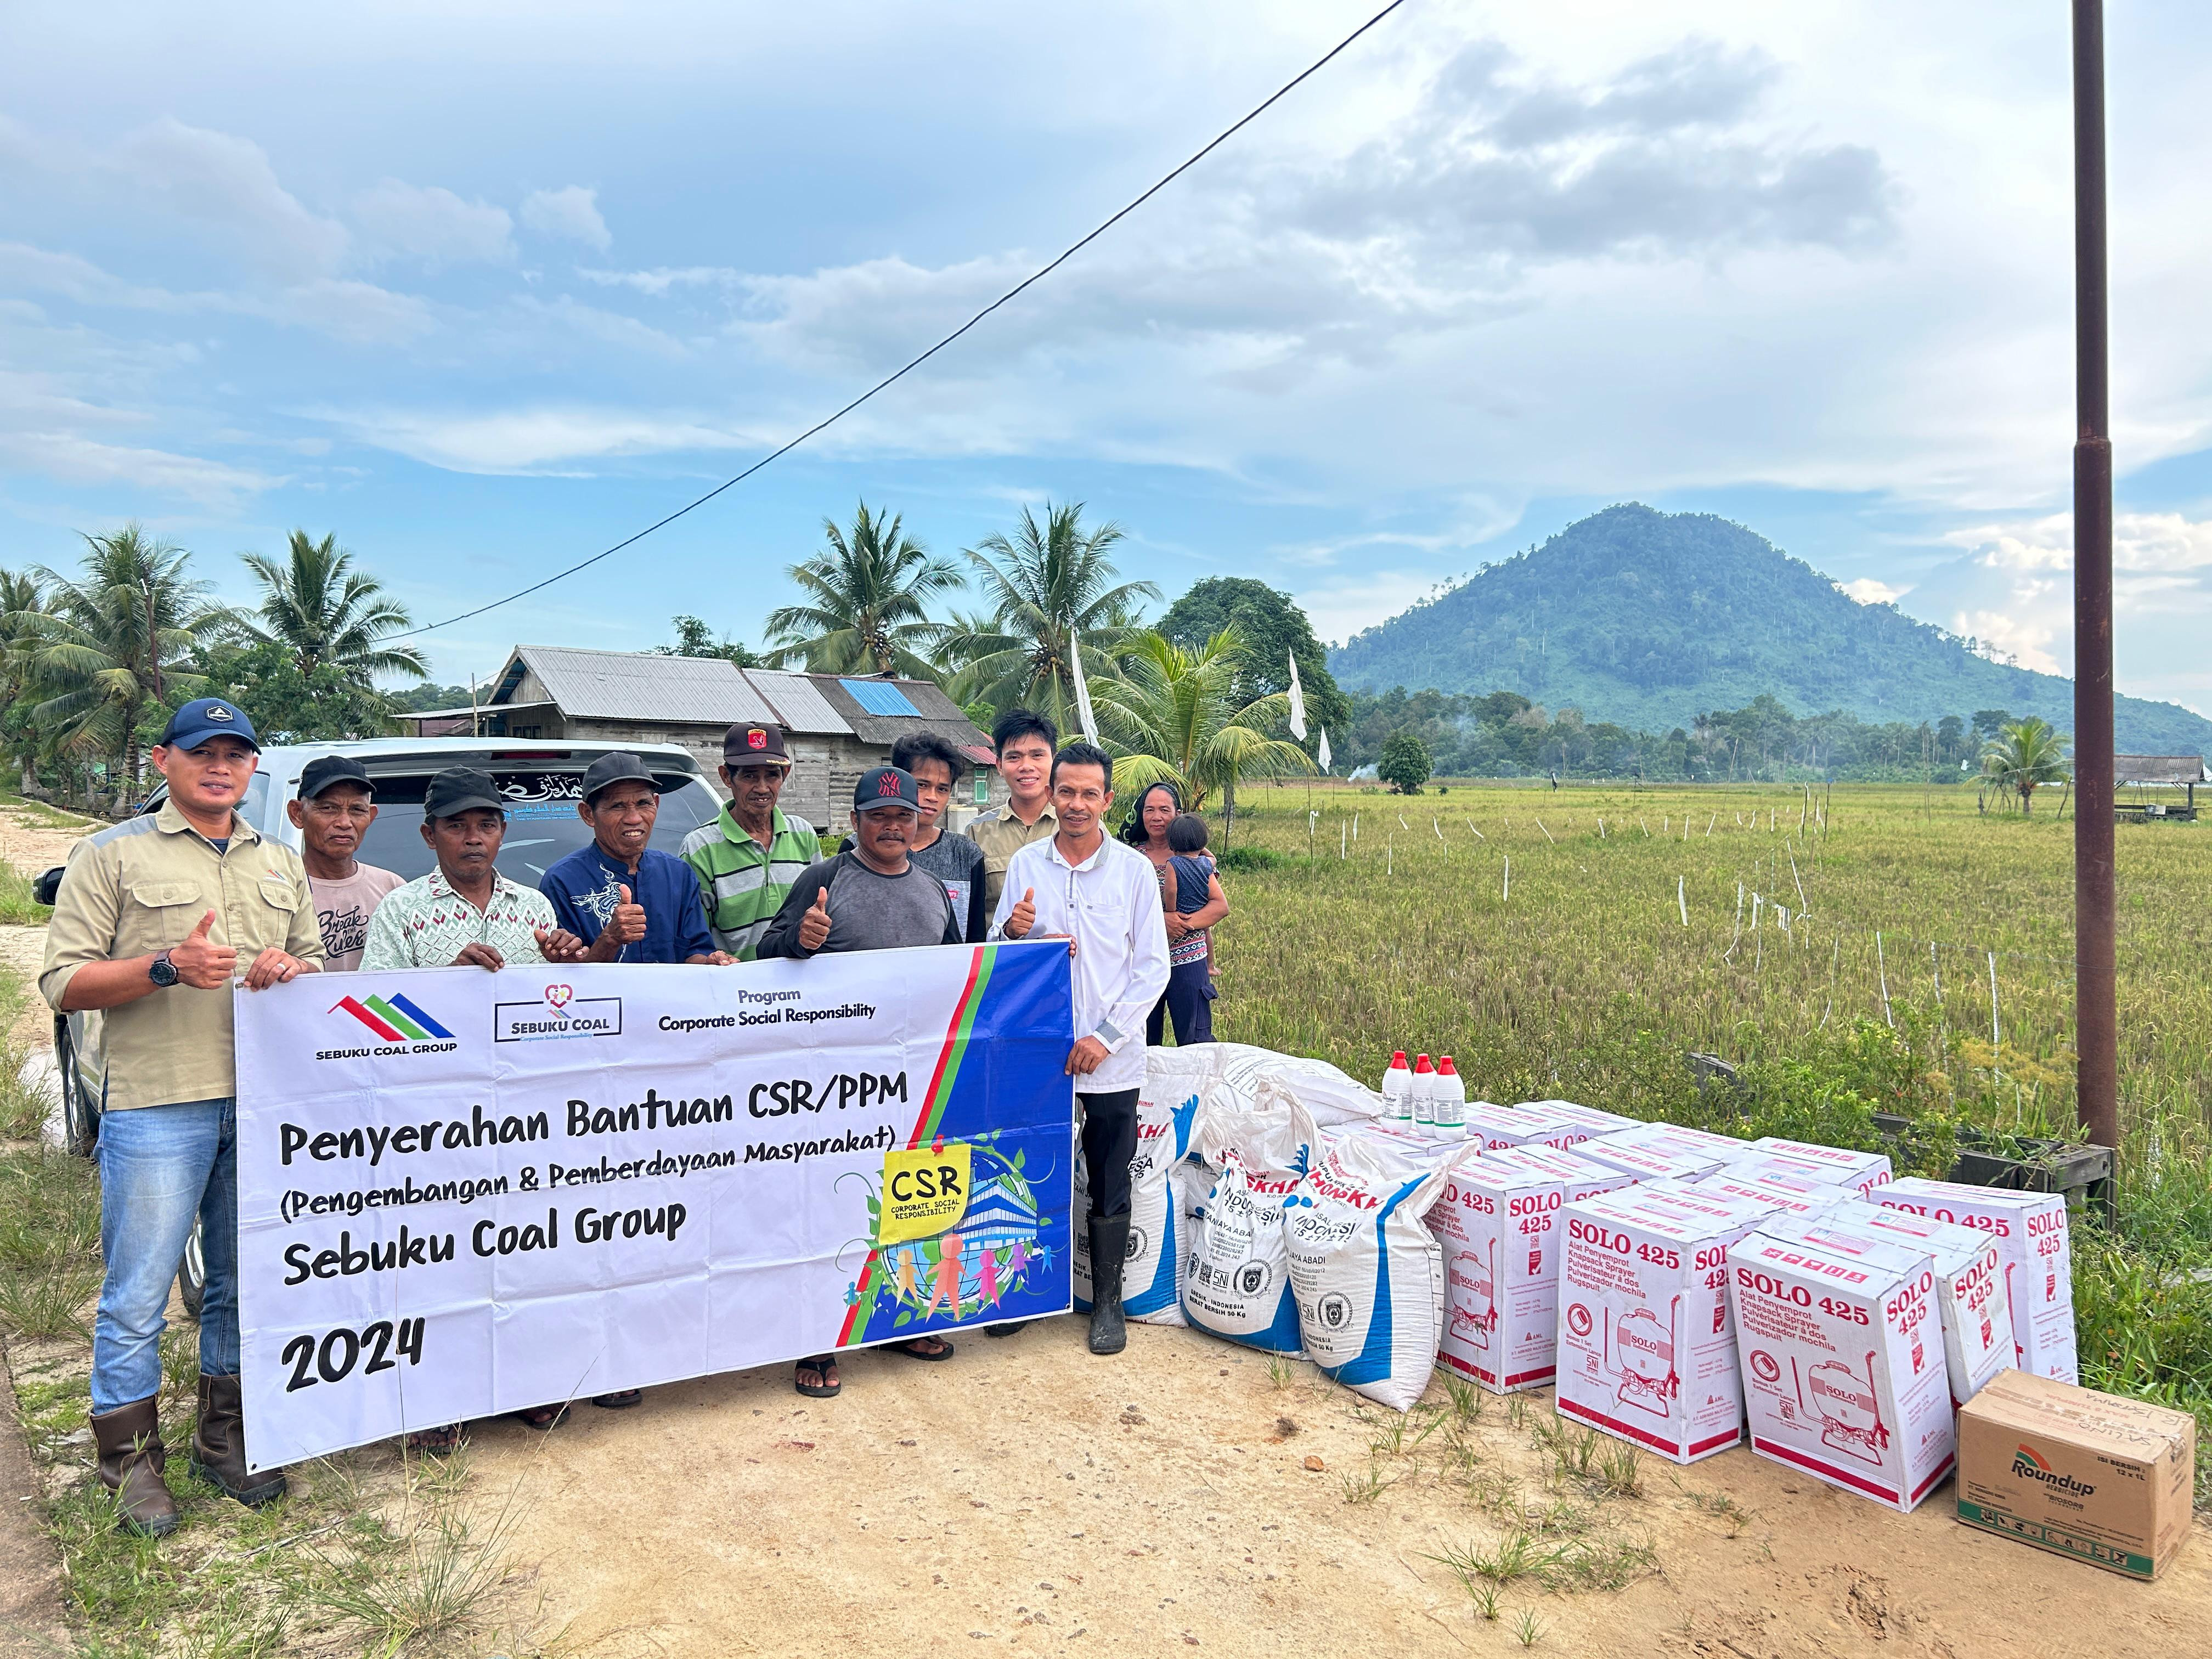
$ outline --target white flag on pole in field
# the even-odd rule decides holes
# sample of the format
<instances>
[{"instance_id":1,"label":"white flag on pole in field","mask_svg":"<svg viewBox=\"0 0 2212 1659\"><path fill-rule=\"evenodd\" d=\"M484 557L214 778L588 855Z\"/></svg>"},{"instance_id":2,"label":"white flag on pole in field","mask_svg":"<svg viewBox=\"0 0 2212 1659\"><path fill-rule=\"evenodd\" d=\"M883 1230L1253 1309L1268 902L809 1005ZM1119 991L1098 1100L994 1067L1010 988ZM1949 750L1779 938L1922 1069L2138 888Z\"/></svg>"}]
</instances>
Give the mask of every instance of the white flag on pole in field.
<instances>
[{"instance_id":1,"label":"white flag on pole in field","mask_svg":"<svg viewBox=\"0 0 2212 1659\"><path fill-rule=\"evenodd\" d=\"M1289 656L1290 680L1288 694L1289 702L1289 726L1294 738L1303 742L1307 733L1304 701L1294 653Z\"/></svg>"},{"instance_id":2,"label":"white flag on pole in field","mask_svg":"<svg viewBox=\"0 0 2212 1659\"><path fill-rule=\"evenodd\" d=\"M1316 758L1320 770L1325 775L1329 772L1333 758L1325 727L1321 732Z\"/></svg>"},{"instance_id":3,"label":"white flag on pole in field","mask_svg":"<svg viewBox=\"0 0 2212 1659\"><path fill-rule=\"evenodd\" d=\"M1080 655L1079 636L1071 629L1070 640L1070 659L1079 723L1085 740L1094 744L1098 743L1097 724Z\"/></svg>"}]
</instances>

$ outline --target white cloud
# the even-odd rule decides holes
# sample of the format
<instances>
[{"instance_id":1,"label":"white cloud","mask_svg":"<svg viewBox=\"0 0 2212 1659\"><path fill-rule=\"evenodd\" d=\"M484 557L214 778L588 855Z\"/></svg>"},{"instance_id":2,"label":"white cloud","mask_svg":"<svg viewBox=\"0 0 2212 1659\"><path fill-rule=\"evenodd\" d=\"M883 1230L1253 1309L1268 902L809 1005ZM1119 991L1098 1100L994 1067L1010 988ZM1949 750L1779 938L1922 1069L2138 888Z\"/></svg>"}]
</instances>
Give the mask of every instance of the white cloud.
<instances>
[{"instance_id":1,"label":"white cloud","mask_svg":"<svg viewBox=\"0 0 2212 1659\"><path fill-rule=\"evenodd\" d=\"M680 268L665 267L649 270L622 271L579 267L578 276L601 287L627 287L644 295L659 297L676 289L705 287L732 289L744 285L746 274L727 266L695 266Z\"/></svg>"},{"instance_id":2,"label":"white cloud","mask_svg":"<svg viewBox=\"0 0 2212 1659\"><path fill-rule=\"evenodd\" d=\"M1838 584L1842 592L1863 605L1876 605L1893 603L1911 591L1910 586L1894 586L1875 578L1868 577Z\"/></svg>"},{"instance_id":3,"label":"white cloud","mask_svg":"<svg viewBox=\"0 0 2212 1659\"><path fill-rule=\"evenodd\" d=\"M388 177L353 198L353 216L374 251L380 255L412 258L433 265L472 262L503 263L513 258L512 219L503 209L481 202L471 203L443 187L412 185Z\"/></svg>"},{"instance_id":4,"label":"white cloud","mask_svg":"<svg viewBox=\"0 0 2212 1659\"><path fill-rule=\"evenodd\" d=\"M611 246L611 237L596 204L597 190L574 185L557 190L539 190L526 195L520 206L520 218L525 226L542 234L581 242L602 252Z\"/></svg>"},{"instance_id":5,"label":"white cloud","mask_svg":"<svg viewBox=\"0 0 2212 1659\"><path fill-rule=\"evenodd\" d=\"M413 410L325 413L322 417L357 439L434 466L472 473L573 472L592 462L682 451L714 451L760 447L761 435L673 415L550 405L488 414L439 414Z\"/></svg>"},{"instance_id":6,"label":"white cloud","mask_svg":"<svg viewBox=\"0 0 2212 1659\"><path fill-rule=\"evenodd\" d=\"M172 117L165 117L124 136L100 162L127 180L140 196L222 237L223 245L274 274L303 278L333 270L345 257L349 238L343 225L309 210L280 184L266 154L257 143L234 135L187 125Z\"/></svg>"}]
</instances>

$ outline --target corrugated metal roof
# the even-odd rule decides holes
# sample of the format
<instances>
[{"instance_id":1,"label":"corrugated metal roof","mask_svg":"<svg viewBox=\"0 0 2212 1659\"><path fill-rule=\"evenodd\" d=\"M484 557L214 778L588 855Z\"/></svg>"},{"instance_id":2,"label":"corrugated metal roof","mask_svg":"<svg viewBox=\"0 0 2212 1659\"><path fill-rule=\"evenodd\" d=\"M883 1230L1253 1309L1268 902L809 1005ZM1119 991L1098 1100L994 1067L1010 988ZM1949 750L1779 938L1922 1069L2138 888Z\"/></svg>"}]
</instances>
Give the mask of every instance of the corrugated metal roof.
<instances>
[{"instance_id":1,"label":"corrugated metal roof","mask_svg":"<svg viewBox=\"0 0 2212 1659\"><path fill-rule=\"evenodd\" d=\"M2116 781L2122 785L2183 785L2204 781L2206 769L2202 757L2115 755Z\"/></svg>"},{"instance_id":2,"label":"corrugated metal roof","mask_svg":"<svg viewBox=\"0 0 2212 1659\"><path fill-rule=\"evenodd\" d=\"M816 682L805 673L756 669L745 671L746 678L773 708L780 722L789 731L806 734L853 735L854 727L823 696Z\"/></svg>"},{"instance_id":3,"label":"corrugated metal roof","mask_svg":"<svg viewBox=\"0 0 2212 1659\"><path fill-rule=\"evenodd\" d=\"M723 659L699 659L554 647L517 646L514 656L537 675L546 693L565 715L574 718L672 721L722 726L740 722L774 721L775 711L734 665Z\"/></svg>"}]
</instances>

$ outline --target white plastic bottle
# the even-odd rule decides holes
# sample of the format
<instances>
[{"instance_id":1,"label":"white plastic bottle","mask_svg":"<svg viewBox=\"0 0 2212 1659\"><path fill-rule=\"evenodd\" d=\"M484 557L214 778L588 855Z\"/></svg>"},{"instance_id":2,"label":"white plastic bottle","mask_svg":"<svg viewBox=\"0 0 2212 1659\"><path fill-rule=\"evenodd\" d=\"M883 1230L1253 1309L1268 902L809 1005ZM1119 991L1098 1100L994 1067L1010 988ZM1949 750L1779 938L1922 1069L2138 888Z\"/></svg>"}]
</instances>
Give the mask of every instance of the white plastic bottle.
<instances>
[{"instance_id":1,"label":"white plastic bottle","mask_svg":"<svg viewBox=\"0 0 2212 1659\"><path fill-rule=\"evenodd\" d=\"M1417 1133L1431 1132L1434 1123L1435 1101L1434 1094L1435 1072L1429 1055L1424 1053L1418 1055L1412 1076L1412 1122Z\"/></svg>"},{"instance_id":2,"label":"white plastic bottle","mask_svg":"<svg viewBox=\"0 0 2212 1659\"><path fill-rule=\"evenodd\" d=\"M1457 1072L1452 1056L1443 1055L1432 1085L1434 1096L1433 1133L1438 1139L1455 1140L1463 1139L1466 1132L1466 1086Z\"/></svg>"},{"instance_id":3,"label":"white plastic bottle","mask_svg":"<svg viewBox=\"0 0 2212 1659\"><path fill-rule=\"evenodd\" d=\"M1385 1117L1389 1121L1409 1122L1412 1116L1412 1077L1404 1051L1395 1051L1382 1079L1381 1091L1385 1105Z\"/></svg>"}]
</instances>

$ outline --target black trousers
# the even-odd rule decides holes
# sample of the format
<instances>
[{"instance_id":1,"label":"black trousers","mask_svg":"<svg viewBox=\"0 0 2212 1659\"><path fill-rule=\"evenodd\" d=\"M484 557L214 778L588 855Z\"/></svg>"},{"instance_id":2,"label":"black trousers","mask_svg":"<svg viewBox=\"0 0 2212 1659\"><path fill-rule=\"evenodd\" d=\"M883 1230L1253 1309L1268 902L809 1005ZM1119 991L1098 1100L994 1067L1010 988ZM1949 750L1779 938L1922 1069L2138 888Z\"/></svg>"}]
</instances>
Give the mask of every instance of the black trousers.
<instances>
[{"instance_id":1,"label":"black trousers","mask_svg":"<svg viewBox=\"0 0 2212 1659\"><path fill-rule=\"evenodd\" d=\"M1147 1045L1160 1047L1168 1019L1171 1018L1177 1047L1216 1041L1212 1024L1211 1006L1216 994L1212 977L1210 960L1204 959L1172 967L1168 985L1147 1018Z\"/></svg>"},{"instance_id":2,"label":"black trousers","mask_svg":"<svg viewBox=\"0 0 2212 1659\"><path fill-rule=\"evenodd\" d=\"M1126 1215L1132 1210L1131 1164L1136 1146L1138 1088L1103 1093L1079 1093L1077 1097L1083 1108L1081 1139L1086 1165L1090 1200L1089 1219Z\"/></svg>"}]
</instances>

